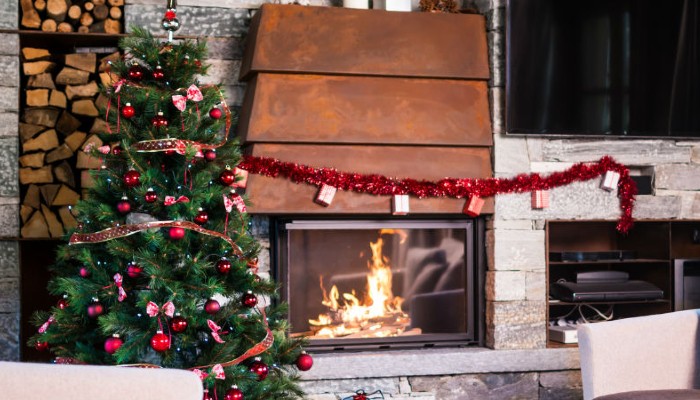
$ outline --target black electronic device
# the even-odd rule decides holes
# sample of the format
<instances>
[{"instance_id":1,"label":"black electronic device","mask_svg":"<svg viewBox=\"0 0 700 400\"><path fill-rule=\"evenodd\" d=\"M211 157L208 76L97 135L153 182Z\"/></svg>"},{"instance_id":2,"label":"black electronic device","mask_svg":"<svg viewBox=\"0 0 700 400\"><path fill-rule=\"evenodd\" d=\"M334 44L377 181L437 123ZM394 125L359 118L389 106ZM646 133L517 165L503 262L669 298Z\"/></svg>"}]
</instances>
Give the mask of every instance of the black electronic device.
<instances>
[{"instance_id":1,"label":"black electronic device","mask_svg":"<svg viewBox=\"0 0 700 400\"><path fill-rule=\"evenodd\" d=\"M700 12L700 1L668 0L661 2L653 0L508 0L506 15L506 130L507 134L623 137L700 138L700 65L697 61L697 44L700 40L697 17Z\"/></svg>"},{"instance_id":2,"label":"black electronic device","mask_svg":"<svg viewBox=\"0 0 700 400\"><path fill-rule=\"evenodd\" d=\"M569 282L565 281L553 283L550 287L550 296L555 299L570 302L596 302L619 301L647 301L663 299L663 291L649 282L638 280L629 280L629 276L626 272L618 271L596 271L592 272L582 272L577 274L576 282Z\"/></svg>"},{"instance_id":3,"label":"black electronic device","mask_svg":"<svg viewBox=\"0 0 700 400\"><path fill-rule=\"evenodd\" d=\"M636 255L635 251L623 250L611 250L609 251L573 251L551 252L549 254L550 261L566 261L570 262L601 261L619 261L635 259Z\"/></svg>"},{"instance_id":4,"label":"black electronic device","mask_svg":"<svg viewBox=\"0 0 700 400\"><path fill-rule=\"evenodd\" d=\"M676 259L674 262L674 310L680 310L695 309L700 308L700 259Z\"/></svg>"}]
</instances>

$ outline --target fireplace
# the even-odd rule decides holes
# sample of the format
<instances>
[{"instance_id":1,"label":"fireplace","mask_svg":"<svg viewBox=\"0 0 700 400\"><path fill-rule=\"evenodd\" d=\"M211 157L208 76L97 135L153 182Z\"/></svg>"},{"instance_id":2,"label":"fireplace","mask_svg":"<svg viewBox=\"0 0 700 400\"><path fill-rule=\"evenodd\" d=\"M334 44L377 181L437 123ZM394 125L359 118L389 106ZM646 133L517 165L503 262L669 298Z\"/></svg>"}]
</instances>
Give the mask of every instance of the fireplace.
<instances>
[{"instance_id":1,"label":"fireplace","mask_svg":"<svg viewBox=\"0 0 700 400\"><path fill-rule=\"evenodd\" d=\"M282 286L282 297L289 303L290 334L308 336L312 349L319 351L481 344L483 337L483 284L484 268L483 221L479 219L460 219L370 220L281 218L273 221L275 235L272 265L276 277Z\"/></svg>"}]
</instances>

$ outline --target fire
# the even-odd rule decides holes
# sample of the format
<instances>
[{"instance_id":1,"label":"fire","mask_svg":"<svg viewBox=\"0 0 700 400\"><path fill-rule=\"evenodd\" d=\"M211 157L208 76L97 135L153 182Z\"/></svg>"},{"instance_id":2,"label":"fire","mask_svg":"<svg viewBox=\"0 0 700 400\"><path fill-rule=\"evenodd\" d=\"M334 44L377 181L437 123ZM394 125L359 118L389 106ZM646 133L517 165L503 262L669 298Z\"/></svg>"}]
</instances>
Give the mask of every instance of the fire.
<instances>
[{"instance_id":1,"label":"fire","mask_svg":"<svg viewBox=\"0 0 700 400\"><path fill-rule=\"evenodd\" d=\"M309 320L310 325L318 329L314 336L321 337L347 337L351 335L355 337L376 337L393 336L404 333L409 323L408 317L402 310L403 298L393 295L392 284L392 273L389 261L382 253L384 242L381 235L386 234L395 234L400 236L401 244L406 240L407 235L403 230L382 229L376 242L368 243L373 254L368 262L368 273L366 279L365 295L360 299L354 289L349 293L343 293L341 302L341 294L334 284L328 293L323 284L323 277L319 278L323 296L322 304L328 308L328 313L320 314L317 319Z\"/></svg>"}]
</instances>

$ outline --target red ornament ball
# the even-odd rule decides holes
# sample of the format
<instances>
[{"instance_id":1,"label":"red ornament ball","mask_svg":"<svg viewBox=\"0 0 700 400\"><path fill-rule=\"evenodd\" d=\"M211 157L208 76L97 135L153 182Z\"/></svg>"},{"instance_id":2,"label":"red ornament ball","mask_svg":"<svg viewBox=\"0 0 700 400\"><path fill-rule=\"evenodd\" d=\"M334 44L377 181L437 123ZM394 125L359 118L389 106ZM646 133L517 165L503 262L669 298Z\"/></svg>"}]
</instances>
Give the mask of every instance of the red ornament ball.
<instances>
[{"instance_id":1,"label":"red ornament ball","mask_svg":"<svg viewBox=\"0 0 700 400\"><path fill-rule=\"evenodd\" d=\"M199 59L195 59L194 63L197 68L201 68L202 64L200 60Z\"/></svg>"},{"instance_id":2,"label":"red ornament ball","mask_svg":"<svg viewBox=\"0 0 700 400\"><path fill-rule=\"evenodd\" d=\"M217 262L216 267L219 273L224 274L228 274L230 271L232 266L230 261L224 258L223 258Z\"/></svg>"},{"instance_id":3,"label":"red ornament ball","mask_svg":"<svg viewBox=\"0 0 700 400\"><path fill-rule=\"evenodd\" d=\"M175 19L176 17L176 11L172 9L170 9L166 11L164 16L166 20L171 21Z\"/></svg>"},{"instance_id":4,"label":"red ornament ball","mask_svg":"<svg viewBox=\"0 0 700 400\"><path fill-rule=\"evenodd\" d=\"M84 278L87 278L91 276L91 272L85 267L81 267L79 271L79 275Z\"/></svg>"},{"instance_id":5,"label":"red ornament ball","mask_svg":"<svg viewBox=\"0 0 700 400\"><path fill-rule=\"evenodd\" d=\"M209 113L209 116L213 119L219 119L221 118L223 113L222 113L221 109L217 108L212 108Z\"/></svg>"},{"instance_id":6,"label":"red ornament ball","mask_svg":"<svg viewBox=\"0 0 700 400\"><path fill-rule=\"evenodd\" d=\"M155 351L159 352L163 352L169 349L170 345L170 338L161 331L157 331L157 333L152 337L150 342L151 346Z\"/></svg>"},{"instance_id":7,"label":"red ornament ball","mask_svg":"<svg viewBox=\"0 0 700 400\"><path fill-rule=\"evenodd\" d=\"M180 240L184 238L186 233L184 228L178 227L171 227L169 230L169 235L170 239L175 240Z\"/></svg>"},{"instance_id":8,"label":"red ornament ball","mask_svg":"<svg viewBox=\"0 0 700 400\"><path fill-rule=\"evenodd\" d=\"M140 277L143 272L143 268L139 265L133 262L130 262L127 266L127 270L126 272L129 277L134 279Z\"/></svg>"},{"instance_id":9,"label":"red ornament ball","mask_svg":"<svg viewBox=\"0 0 700 400\"><path fill-rule=\"evenodd\" d=\"M45 351L49 349L49 344L50 343L46 342L37 341L35 344L35 349L39 351Z\"/></svg>"},{"instance_id":10,"label":"red ornament ball","mask_svg":"<svg viewBox=\"0 0 700 400\"><path fill-rule=\"evenodd\" d=\"M149 188L145 194L144 196L144 200L148 203L152 203L156 202L158 198L157 193L152 189L154 188Z\"/></svg>"},{"instance_id":11,"label":"red ornament ball","mask_svg":"<svg viewBox=\"0 0 700 400\"><path fill-rule=\"evenodd\" d=\"M157 128L160 127L167 127L168 125L168 121L164 116L162 112L159 112L156 116L152 118L152 125Z\"/></svg>"},{"instance_id":12,"label":"red ornament ball","mask_svg":"<svg viewBox=\"0 0 700 400\"><path fill-rule=\"evenodd\" d=\"M235 385L233 385L225 394L224 400L243 400L244 398L243 392Z\"/></svg>"},{"instance_id":13,"label":"red ornament ball","mask_svg":"<svg viewBox=\"0 0 700 400\"><path fill-rule=\"evenodd\" d=\"M308 354L304 352L302 352L302 353L297 359L295 363L297 367L300 371L307 371L311 369L313 365L313 361L312 357Z\"/></svg>"},{"instance_id":14,"label":"red ornament ball","mask_svg":"<svg viewBox=\"0 0 700 400\"><path fill-rule=\"evenodd\" d=\"M257 303L257 298L253 293L249 292L243 296L242 300L242 304L247 307L251 308L255 306Z\"/></svg>"},{"instance_id":15,"label":"red ornament ball","mask_svg":"<svg viewBox=\"0 0 700 400\"><path fill-rule=\"evenodd\" d=\"M121 115L125 118L129 119L135 116L135 109L130 103L126 103L124 107L121 110Z\"/></svg>"},{"instance_id":16,"label":"red ornament ball","mask_svg":"<svg viewBox=\"0 0 700 400\"><path fill-rule=\"evenodd\" d=\"M204 158L208 161L214 161L216 158L216 154L215 150L207 150L204 154Z\"/></svg>"},{"instance_id":17,"label":"red ornament ball","mask_svg":"<svg viewBox=\"0 0 700 400\"><path fill-rule=\"evenodd\" d=\"M163 79L164 77L164 72L161 66L156 66L156 67L153 72L153 79L159 81Z\"/></svg>"},{"instance_id":18,"label":"red ornament ball","mask_svg":"<svg viewBox=\"0 0 700 400\"><path fill-rule=\"evenodd\" d=\"M134 170L128 170L124 175L123 179L124 183L128 188L132 188L140 184L140 174L138 171Z\"/></svg>"},{"instance_id":19,"label":"red ornament ball","mask_svg":"<svg viewBox=\"0 0 700 400\"><path fill-rule=\"evenodd\" d=\"M221 306L220 305L218 301L213 299L210 299L205 303L204 308L205 312L211 315L215 314L219 311Z\"/></svg>"},{"instance_id":20,"label":"red ornament ball","mask_svg":"<svg viewBox=\"0 0 700 400\"><path fill-rule=\"evenodd\" d=\"M123 197L117 204L117 209L119 213L124 214L128 214L131 210L131 205L127 198Z\"/></svg>"},{"instance_id":21,"label":"red ornament ball","mask_svg":"<svg viewBox=\"0 0 700 400\"><path fill-rule=\"evenodd\" d=\"M118 335L113 335L113 336L109 338L105 341L104 346L105 351L109 354L113 354L120 348L123 343L123 342L119 337Z\"/></svg>"},{"instance_id":22,"label":"red ornament ball","mask_svg":"<svg viewBox=\"0 0 700 400\"><path fill-rule=\"evenodd\" d=\"M173 332L180 333L185 331L188 325L188 323L186 319L178 314L177 314L171 319L170 323L170 327Z\"/></svg>"},{"instance_id":23,"label":"red ornament ball","mask_svg":"<svg viewBox=\"0 0 700 400\"><path fill-rule=\"evenodd\" d=\"M250 365L249 370L254 373L258 375L258 381L260 381L264 380L267 376L269 372L269 367L258 358L256 358L254 362Z\"/></svg>"},{"instance_id":24,"label":"red ornament ball","mask_svg":"<svg viewBox=\"0 0 700 400\"><path fill-rule=\"evenodd\" d=\"M143 68L139 65L135 63L129 68L128 75L129 79L133 81L141 81L143 78Z\"/></svg>"},{"instance_id":25,"label":"red ornament ball","mask_svg":"<svg viewBox=\"0 0 700 400\"><path fill-rule=\"evenodd\" d=\"M112 150L112 154L116 156L122 155L121 154L123 150L121 146L115 146Z\"/></svg>"},{"instance_id":26,"label":"red ornament ball","mask_svg":"<svg viewBox=\"0 0 700 400\"><path fill-rule=\"evenodd\" d=\"M200 209L198 213L194 218L194 222L199 225L203 225L207 223L209 218L207 212L201 209Z\"/></svg>"},{"instance_id":27,"label":"red ornament ball","mask_svg":"<svg viewBox=\"0 0 700 400\"><path fill-rule=\"evenodd\" d=\"M65 309L68 305L68 303L66 299L64 297L57 302L57 307L60 309Z\"/></svg>"},{"instance_id":28,"label":"red ornament ball","mask_svg":"<svg viewBox=\"0 0 700 400\"><path fill-rule=\"evenodd\" d=\"M235 184L236 177L235 172L228 168L221 172L221 173L219 177L220 182L225 186L231 186L234 182Z\"/></svg>"},{"instance_id":29,"label":"red ornament ball","mask_svg":"<svg viewBox=\"0 0 700 400\"><path fill-rule=\"evenodd\" d=\"M87 313L90 318L96 318L100 315L102 315L104 311L104 306L98 301L96 301L87 306Z\"/></svg>"}]
</instances>

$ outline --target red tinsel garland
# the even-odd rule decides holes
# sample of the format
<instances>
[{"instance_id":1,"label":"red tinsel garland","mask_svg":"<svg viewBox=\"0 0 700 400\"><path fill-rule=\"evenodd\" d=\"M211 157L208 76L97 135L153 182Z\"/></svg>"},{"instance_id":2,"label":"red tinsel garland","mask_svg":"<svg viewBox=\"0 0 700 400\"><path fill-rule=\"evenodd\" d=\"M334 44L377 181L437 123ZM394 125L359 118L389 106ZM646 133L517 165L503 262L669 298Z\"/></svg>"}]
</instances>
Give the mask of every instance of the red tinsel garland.
<instances>
[{"instance_id":1,"label":"red tinsel garland","mask_svg":"<svg viewBox=\"0 0 700 400\"><path fill-rule=\"evenodd\" d=\"M630 178L628 168L606 155L594 163L577 163L564 171L552 173L546 176L535 173L518 175L512 178L487 178L483 179L463 178L445 178L435 182L415 179L397 179L375 174L364 174L344 172L329 168L316 168L298 163L284 162L272 158L251 156L245 156L238 167L252 173L275 178L283 177L297 183L306 183L318 186L325 184L341 190L380 195L410 194L419 198L434 197L466 198L474 196L489 197L499 194L530 192L536 190L546 190L576 182L591 180L602 175L607 171L619 172L618 193L621 212L617 225L617 230L625 234L633 225L632 215L637 191L636 183Z\"/></svg>"}]
</instances>

